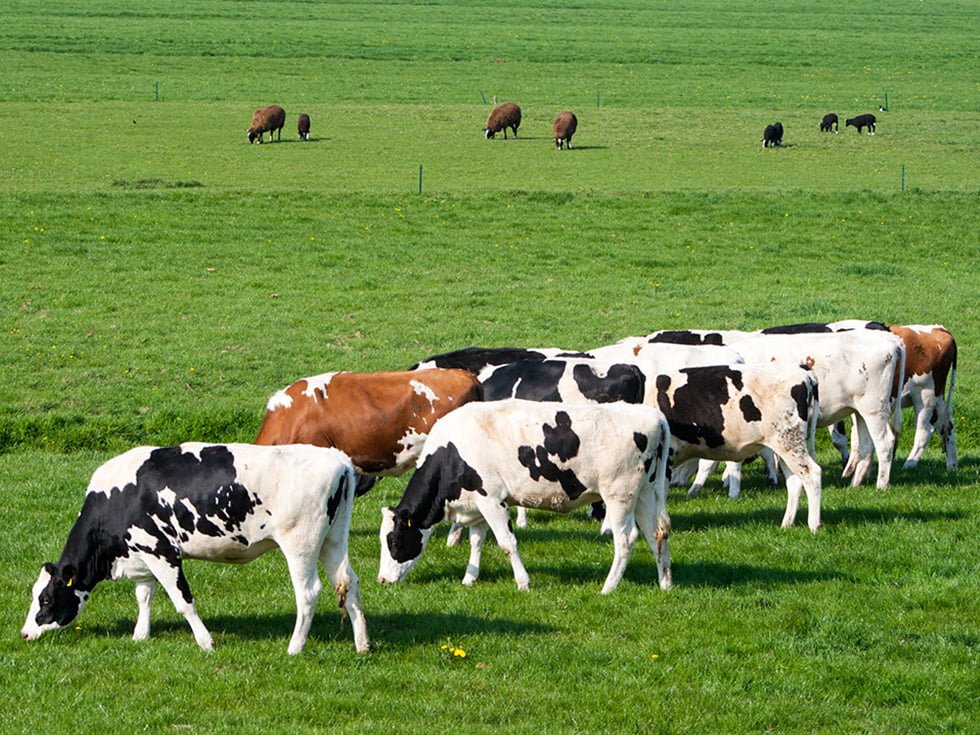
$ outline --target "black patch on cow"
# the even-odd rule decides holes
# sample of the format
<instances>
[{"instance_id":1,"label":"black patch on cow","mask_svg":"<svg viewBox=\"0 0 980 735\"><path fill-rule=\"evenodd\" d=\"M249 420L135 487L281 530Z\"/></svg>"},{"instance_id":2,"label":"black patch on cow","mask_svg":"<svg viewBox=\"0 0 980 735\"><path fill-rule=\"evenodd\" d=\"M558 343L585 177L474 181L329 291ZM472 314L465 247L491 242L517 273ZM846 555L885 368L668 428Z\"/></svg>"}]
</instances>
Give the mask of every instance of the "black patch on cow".
<instances>
[{"instance_id":1,"label":"black patch on cow","mask_svg":"<svg viewBox=\"0 0 980 735\"><path fill-rule=\"evenodd\" d=\"M723 336L718 332L699 333L688 330L665 330L658 333L647 341L650 343L662 343L688 345L715 345L724 346Z\"/></svg>"},{"instance_id":2,"label":"black patch on cow","mask_svg":"<svg viewBox=\"0 0 980 735\"><path fill-rule=\"evenodd\" d=\"M551 458L556 457L563 463L578 455L581 440L572 428L570 416L564 411L558 411L555 415L555 427L544 424L542 428L544 436L543 444L535 447L524 445L518 447L518 461L527 468L532 479L536 481L542 478L559 484L567 497L574 500L587 490L571 469L559 467Z\"/></svg>"},{"instance_id":3,"label":"black patch on cow","mask_svg":"<svg viewBox=\"0 0 980 735\"><path fill-rule=\"evenodd\" d=\"M573 366L573 377L583 396L588 399L597 403L602 403L622 401L629 403L642 403L644 395L645 376L636 366L627 364L615 364L610 366L605 377L600 377L593 366L582 363Z\"/></svg>"},{"instance_id":4,"label":"black patch on cow","mask_svg":"<svg viewBox=\"0 0 980 735\"><path fill-rule=\"evenodd\" d=\"M538 351L519 348L492 348L470 347L429 357L408 369L414 370L422 363L434 363L436 367L445 368L462 369L477 375L484 367L494 365L502 365L520 361L545 359L545 355Z\"/></svg>"},{"instance_id":5,"label":"black patch on cow","mask_svg":"<svg viewBox=\"0 0 980 735\"><path fill-rule=\"evenodd\" d=\"M694 445L704 444L711 448L723 446L724 420L721 407L730 399L729 382L739 391L742 386L741 372L728 366L683 368L680 372L687 376L687 383L674 391L672 404L667 394L672 379L666 375L659 375L656 380L658 406L668 420L672 434L679 439Z\"/></svg>"},{"instance_id":6,"label":"black patch on cow","mask_svg":"<svg viewBox=\"0 0 980 735\"><path fill-rule=\"evenodd\" d=\"M346 472L340 476L337 487L328 499L327 506L328 521L332 524L336 515L338 509L342 501L346 500L348 492L348 476Z\"/></svg>"},{"instance_id":7,"label":"black patch on cow","mask_svg":"<svg viewBox=\"0 0 980 735\"><path fill-rule=\"evenodd\" d=\"M451 442L429 454L413 474L398 505L393 509L395 524L393 529L385 538L392 557L400 563L416 558L422 551L422 530L430 528L443 519L446 503L458 499L462 490L474 491L485 495L483 480L477 471L464 460L455 444Z\"/></svg>"},{"instance_id":8,"label":"black patch on cow","mask_svg":"<svg viewBox=\"0 0 980 735\"><path fill-rule=\"evenodd\" d=\"M634 432L633 437L635 443L640 452L644 452L648 446L649 440L648 436L640 432Z\"/></svg>"},{"instance_id":9,"label":"black patch on cow","mask_svg":"<svg viewBox=\"0 0 980 735\"><path fill-rule=\"evenodd\" d=\"M869 321L865 326L865 328L871 330L890 331L887 325L883 323L875 321Z\"/></svg>"},{"instance_id":10,"label":"black patch on cow","mask_svg":"<svg viewBox=\"0 0 980 735\"><path fill-rule=\"evenodd\" d=\"M262 501L235 480L237 473L231 451L226 446L211 446L202 449L199 457L178 447L156 448L138 469L132 482L86 494L82 508L65 545L58 567L70 562L78 571L73 588L89 592L98 582L108 578L114 561L133 550L155 555L177 569L177 585L188 602L192 599L181 569L180 542L194 533L242 539L241 528L244 521ZM152 542L135 541L129 532L139 528ZM174 494L173 505L163 502L160 495L166 489Z\"/></svg>"},{"instance_id":11,"label":"black patch on cow","mask_svg":"<svg viewBox=\"0 0 980 735\"><path fill-rule=\"evenodd\" d=\"M743 416L747 422L762 421L762 414L750 395L745 395L739 400L739 405Z\"/></svg>"},{"instance_id":12,"label":"black patch on cow","mask_svg":"<svg viewBox=\"0 0 980 735\"><path fill-rule=\"evenodd\" d=\"M554 402L561 401L561 396L558 390L558 384L567 366L567 362L554 360L533 360L517 362L505 365L497 369L483 382L484 392L484 400L489 401L517 398L541 402Z\"/></svg>"},{"instance_id":13,"label":"black patch on cow","mask_svg":"<svg viewBox=\"0 0 980 735\"><path fill-rule=\"evenodd\" d=\"M819 322L810 322L776 326L761 329L761 333L767 335L782 334L828 333L833 331L827 323Z\"/></svg>"},{"instance_id":14,"label":"black patch on cow","mask_svg":"<svg viewBox=\"0 0 980 735\"><path fill-rule=\"evenodd\" d=\"M793 386L790 390L791 397L796 401L798 415L803 422L808 422L809 408L810 403L809 399L810 393L806 382L802 382ZM840 432L843 433L843 428Z\"/></svg>"},{"instance_id":15,"label":"black patch on cow","mask_svg":"<svg viewBox=\"0 0 980 735\"><path fill-rule=\"evenodd\" d=\"M450 442L429 454L413 474L396 509L396 512L407 511L415 527L423 529L431 527L443 519L445 503L458 499L462 490L474 491L485 495L482 477L462 456L454 443Z\"/></svg>"}]
</instances>

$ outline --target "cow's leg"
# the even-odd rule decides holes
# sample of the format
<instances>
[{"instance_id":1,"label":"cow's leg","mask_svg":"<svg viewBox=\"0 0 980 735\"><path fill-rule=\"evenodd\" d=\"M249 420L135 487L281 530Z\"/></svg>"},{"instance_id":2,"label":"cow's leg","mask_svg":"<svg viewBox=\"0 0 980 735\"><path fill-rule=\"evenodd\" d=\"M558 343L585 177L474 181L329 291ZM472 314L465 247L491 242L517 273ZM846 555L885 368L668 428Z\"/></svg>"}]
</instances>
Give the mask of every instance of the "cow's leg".
<instances>
[{"instance_id":1,"label":"cow's leg","mask_svg":"<svg viewBox=\"0 0 980 735\"><path fill-rule=\"evenodd\" d=\"M659 584L662 590L670 589L672 585L671 560L668 541L670 529L670 521L665 508L661 510L658 517L655 495L642 492L638 497L635 509L635 521L644 535L653 553L657 567Z\"/></svg>"},{"instance_id":2,"label":"cow's leg","mask_svg":"<svg viewBox=\"0 0 980 735\"><path fill-rule=\"evenodd\" d=\"M517 551L517 540L510 526L509 512L506 504L501 503L484 496L480 496L477 501L477 506L493 533L498 544L510 561L513 569L516 584L519 589L524 590L529 589L529 577Z\"/></svg>"},{"instance_id":3,"label":"cow's leg","mask_svg":"<svg viewBox=\"0 0 980 735\"><path fill-rule=\"evenodd\" d=\"M317 557L310 549L294 550L280 543L281 548L285 556L295 595L297 613L295 625L288 647L288 655L295 655L301 652L307 639L322 586L317 567Z\"/></svg>"},{"instance_id":4,"label":"cow's leg","mask_svg":"<svg viewBox=\"0 0 980 735\"><path fill-rule=\"evenodd\" d=\"M637 525L634 512L619 501L612 501L606 503L607 509L606 517L603 522L603 530L608 530L612 533L614 548L614 558L601 592L605 595L610 593L617 587L623 576L630 557L633 545L638 535Z\"/></svg>"},{"instance_id":5,"label":"cow's leg","mask_svg":"<svg viewBox=\"0 0 980 735\"><path fill-rule=\"evenodd\" d=\"M889 483L891 466L895 445L895 438L886 415L874 414L866 418L855 414L855 422L862 427L864 436L860 438L861 445L865 447L866 437L870 438L878 463L877 488L882 490L887 488ZM869 450L866 457L862 456L852 482L853 487L859 485L871 464L871 454Z\"/></svg>"},{"instance_id":6,"label":"cow's leg","mask_svg":"<svg viewBox=\"0 0 980 735\"><path fill-rule=\"evenodd\" d=\"M933 413L937 410L935 390L925 386L917 386L910 383L910 397L915 419L915 432L912 450L904 464L902 469L911 469L917 465L921 458L934 430L932 422Z\"/></svg>"},{"instance_id":7,"label":"cow's leg","mask_svg":"<svg viewBox=\"0 0 980 735\"><path fill-rule=\"evenodd\" d=\"M516 510L516 527L521 528L526 528L528 523L527 509L523 507L518 506Z\"/></svg>"},{"instance_id":8,"label":"cow's leg","mask_svg":"<svg viewBox=\"0 0 980 735\"><path fill-rule=\"evenodd\" d=\"M446 541L447 547L454 547L460 542L464 528L464 524L457 522L453 522L449 530Z\"/></svg>"},{"instance_id":9,"label":"cow's leg","mask_svg":"<svg viewBox=\"0 0 980 735\"><path fill-rule=\"evenodd\" d=\"M779 484L779 476L778 463L772 450L767 447L762 447L759 452L764 462L768 479L771 485L775 486Z\"/></svg>"},{"instance_id":10,"label":"cow's leg","mask_svg":"<svg viewBox=\"0 0 980 735\"><path fill-rule=\"evenodd\" d=\"M152 599L157 587L156 579L152 579L140 581L136 583L135 593L138 606L138 617L133 636L133 640L139 641L144 640L150 635L150 619Z\"/></svg>"},{"instance_id":11,"label":"cow's leg","mask_svg":"<svg viewBox=\"0 0 980 735\"><path fill-rule=\"evenodd\" d=\"M836 447L841 457L841 464L845 469L848 465L851 454L848 449L848 438L845 425L843 421L839 421L827 428L828 429L833 446ZM853 472L853 468L851 468L851 473ZM848 473L843 476L848 476Z\"/></svg>"},{"instance_id":12,"label":"cow's leg","mask_svg":"<svg viewBox=\"0 0 980 735\"><path fill-rule=\"evenodd\" d=\"M717 470L718 462L706 459L702 459L697 462L697 473L687 493L688 499L694 498L698 496L711 473Z\"/></svg>"},{"instance_id":13,"label":"cow's leg","mask_svg":"<svg viewBox=\"0 0 980 735\"><path fill-rule=\"evenodd\" d=\"M693 478L699 466L699 460L695 459L691 459L671 468L668 473L669 485L676 486L685 484Z\"/></svg>"},{"instance_id":14,"label":"cow's leg","mask_svg":"<svg viewBox=\"0 0 980 735\"><path fill-rule=\"evenodd\" d=\"M862 483L871 465L873 458L873 444L865 418L856 412L852 417L851 452L845 472L843 476L847 477L850 470L851 486L856 487Z\"/></svg>"},{"instance_id":15,"label":"cow's leg","mask_svg":"<svg viewBox=\"0 0 980 735\"><path fill-rule=\"evenodd\" d=\"M951 409L946 402L940 399L937 403L937 408L940 414L937 424L942 441L943 447L946 457L946 466L948 470L956 468L958 463L957 451L952 413Z\"/></svg>"},{"instance_id":16,"label":"cow's leg","mask_svg":"<svg viewBox=\"0 0 980 735\"><path fill-rule=\"evenodd\" d=\"M469 528L470 553L465 574L462 580L462 584L469 586L474 584L479 576L482 551L488 529L487 523L482 521L472 524Z\"/></svg>"},{"instance_id":17,"label":"cow's leg","mask_svg":"<svg viewBox=\"0 0 980 735\"><path fill-rule=\"evenodd\" d=\"M821 481L822 472L818 463L811 457L804 447L790 447L783 450L778 459L786 478L787 504L781 526L785 528L793 527L797 513L801 489L807 493L808 526L814 534L820 527L822 486Z\"/></svg>"},{"instance_id":18,"label":"cow's leg","mask_svg":"<svg viewBox=\"0 0 980 735\"><path fill-rule=\"evenodd\" d=\"M197 612L182 567L179 562L175 566L162 557L157 556L143 555L142 560L147 568L157 580L167 593L178 613L185 617L199 646L204 650L213 650L213 639Z\"/></svg>"},{"instance_id":19,"label":"cow's leg","mask_svg":"<svg viewBox=\"0 0 980 735\"><path fill-rule=\"evenodd\" d=\"M370 646L360 593L359 579L351 566L347 549L347 541L348 533L342 533L342 539L333 538L333 527L320 550L319 560L338 597L338 606L345 609L351 621L356 651L360 653L368 652Z\"/></svg>"},{"instance_id":20,"label":"cow's leg","mask_svg":"<svg viewBox=\"0 0 980 735\"><path fill-rule=\"evenodd\" d=\"M740 497L740 490L742 475L742 462L726 462L722 480L724 485L728 487L728 494L730 499L736 499Z\"/></svg>"}]
</instances>

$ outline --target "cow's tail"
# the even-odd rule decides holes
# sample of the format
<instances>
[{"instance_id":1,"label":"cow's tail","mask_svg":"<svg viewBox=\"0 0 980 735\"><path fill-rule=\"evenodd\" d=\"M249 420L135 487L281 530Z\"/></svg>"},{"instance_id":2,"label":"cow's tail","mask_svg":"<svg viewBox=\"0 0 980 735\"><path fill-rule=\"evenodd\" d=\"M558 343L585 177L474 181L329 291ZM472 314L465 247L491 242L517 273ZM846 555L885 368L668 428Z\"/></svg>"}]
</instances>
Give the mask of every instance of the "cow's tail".
<instances>
[{"instance_id":1,"label":"cow's tail","mask_svg":"<svg viewBox=\"0 0 980 735\"><path fill-rule=\"evenodd\" d=\"M895 367L891 387L891 402L889 414L889 420L896 442L902 430L902 397L906 380L906 366L907 352L904 344L899 337L896 349L897 355L893 362Z\"/></svg>"},{"instance_id":2,"label":"cow's tail","mask_svg":"<svg viewBox=\"0 0 980 735\"><path fill-rule=\"evenodd\" d=\"M947 407L947 412L952 422L952 411L953 391L955 382L957 365L957 348L955 339L952 344L952 359L948 382L944 399Z\"/></svg>"},{"instance_id":3,"label":"cow's tail","mask_svg":"<svg viewBox=\"0 0 980 735\"><path fill-rule=\"evenodd\" d=\"M807 370L810 378L808 388L808 415L806 435L806 446L809 453L812 458L816 459L816 449L815 444L819 418L819 383L814 372Z\"/></svg>"}]
</instances>

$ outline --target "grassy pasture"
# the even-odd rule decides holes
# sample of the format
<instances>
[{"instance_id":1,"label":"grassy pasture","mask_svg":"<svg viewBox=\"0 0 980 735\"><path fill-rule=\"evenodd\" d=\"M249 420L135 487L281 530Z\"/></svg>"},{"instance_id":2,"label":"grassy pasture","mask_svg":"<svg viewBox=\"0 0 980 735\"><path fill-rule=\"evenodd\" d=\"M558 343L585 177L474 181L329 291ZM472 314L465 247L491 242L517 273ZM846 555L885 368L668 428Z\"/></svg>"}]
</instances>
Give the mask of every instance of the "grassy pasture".
<instances>
[{"instance_id":1,"label":"grassy pasture","mask_svg":"<svg viewBox=\"0 0 980 735\"><path fill-rule=\"evenodd\" d=\"M45 4L9 1L0 27L0 126L6 132L0 166L0 341L6 359L0 389L0 690L0 731L284 732L971 732L977 717L977 622L980 410L971 359L979 342L974 272L980 259L975 3L959 2L813 4L726 2L459 3L175 2L160 6L102 0ZM295 608L282 558L271 554L244 568L188 562L188 577L218 649L205 656L163 595L156 600L153 637L140 645L129 640L136 617L131 583L102 584L75 627L27 646L17 638L38 564L57 557L94 467L131 444L253 438L268 394L297 377L334 369L396 369L432 353L472 344L589 347L663 327L740 327L852 317L948 325L961 345L955 411L962 466L948 474L935 439L915 473L895 467L890 491L845 487L823 439L824 529L779 529L785 497L749 468L740 501L729 501L715 483L693 502L671 495L675 590L661 593L650 551L638 543L621 589L607 599L597 593L611 561L611 544L587 519L536 514L519 539L533 590L519 595L504 557L491 543L476 587L460 587L466 551L444 548L440 534L402 586L376 584L379 507L397 501L406 479L388 479L357 503L351 555L361 581L374 652L359 658L328 594L323 595L306 652L293 660L284 655ZM526 115L518 141L482 140L490 96L520 101ZM273 101L288 109L283 143L248 147L243 134L253 109ZM877 136L818 133L820 116L874 111L888 94ZM568 107L580 116L575 150L558 154L549 140L551 117ZM785 148L762 151L761 129L778 118L786 128ZM295 142L296 113L312 114L314 143ZM912 445L908 420L898 453L902 460Z\"/></svg>"}]
</instances>

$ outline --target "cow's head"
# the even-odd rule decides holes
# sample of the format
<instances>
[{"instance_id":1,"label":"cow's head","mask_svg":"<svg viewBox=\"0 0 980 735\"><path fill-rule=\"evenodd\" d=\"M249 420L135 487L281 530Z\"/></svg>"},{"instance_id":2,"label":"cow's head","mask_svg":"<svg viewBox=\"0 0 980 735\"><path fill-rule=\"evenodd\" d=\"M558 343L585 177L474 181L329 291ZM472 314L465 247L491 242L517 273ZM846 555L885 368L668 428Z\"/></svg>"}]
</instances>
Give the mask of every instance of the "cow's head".
<instances>
[{"instance_id":1,"label":"cow's head","mask_svg":"<svg viewBox=\"0 0 980 735\"><path fill-rule=\"evenodd\" d=\"M433 528L423 529L414 525L409 512L405 509L398 511L390 507L383 507L382 512L382 522L380 530L380 559L378 581L382 583L392 583L400 581L414 565L421 554L432 532Z\"/></svg>"},{"instance_id":2,"label":"cow's head","mask_svg":"<svg viewBox=\"0 0 980 735\"><path fill-rule=\"evenodd\" d=\"M35 640L46 631L61 628L70 624L82 611L90 596L90 591L80 589L77 585L77 571L70 563L60 567L51 563L46 563L42 568L38 578L33 587L31 606L21 633L25 640Z\"/></svg>"}]
</instances>

